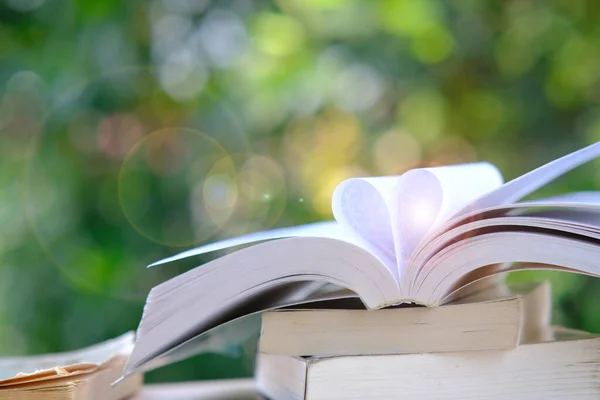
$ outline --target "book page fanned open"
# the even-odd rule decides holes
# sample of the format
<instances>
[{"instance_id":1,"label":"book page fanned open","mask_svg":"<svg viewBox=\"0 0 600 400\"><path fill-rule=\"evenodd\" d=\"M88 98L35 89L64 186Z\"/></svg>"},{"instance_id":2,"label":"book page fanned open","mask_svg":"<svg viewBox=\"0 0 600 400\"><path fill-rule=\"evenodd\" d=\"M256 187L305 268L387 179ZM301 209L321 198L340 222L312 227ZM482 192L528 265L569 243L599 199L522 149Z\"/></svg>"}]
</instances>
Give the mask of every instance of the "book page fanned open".
<instances>
[{"instance_id":1,"label":"book page fanned open","mask_svg":"<svg viewBox=\"0 0 600 400\"><path fill-rule=\"evenodd\" d=\"M121 385L111 386L113 382L120 376L133 346L134 332L129 332L121 336L83 349L68 352L31 356L0 358L0 398L8 400L55 400L59 399L118 400L130 397L141 388L143 379L141 375L133 375L124 380Z\"/></svg>"},{"instance_id":2,"label":"book page fanned open","mask_svg":"<svg viewBox=\"0 0 600 400\"><path fill-rule=\"evenodd\" d=\"M108 340L104 342L81 349L67 352L53 354L17 357L4 357L0 358L0 386L4 386L15 379L21 379L26 377L33 378L38 374L46 370L52 370L58 367L63 367L75 365L97 366L102 364L116 356L129 354L133 346L134 338L133 332L129 332L116 338Z\"/></svg>"},{"instance_id":3,"label":"book page fanned open","mask_svg":"<svg viewBox=\"0 0 600 400\"><path fill-rule=\"evenodd\" d=\"M247 235L201 246L157 262L154 266L206 253L238 247L242 248L188 271L157 286L150 291L138 330L136 343L125 374L150 369L192 354L186 351L199 335L232 320L286 303L278 294L283 287L287 290L286 298L301 304L303 296L309 299L312 291L326 284L349 290L357 295L369 310L405 303L436 307L449 301L457 290L484 278L512 270L542 268L600 276L600 194L595 192L567 193L550 198L520 201L556 178L600 155L600 142L562 157L506 183L497 168L486 162L415 169L398 176L353 178L340 183L333 193L332 210L335 220L296 227L281 228ZM305 282L317 283L311 286L298 284Z\"/></svg>"}]
</instances>

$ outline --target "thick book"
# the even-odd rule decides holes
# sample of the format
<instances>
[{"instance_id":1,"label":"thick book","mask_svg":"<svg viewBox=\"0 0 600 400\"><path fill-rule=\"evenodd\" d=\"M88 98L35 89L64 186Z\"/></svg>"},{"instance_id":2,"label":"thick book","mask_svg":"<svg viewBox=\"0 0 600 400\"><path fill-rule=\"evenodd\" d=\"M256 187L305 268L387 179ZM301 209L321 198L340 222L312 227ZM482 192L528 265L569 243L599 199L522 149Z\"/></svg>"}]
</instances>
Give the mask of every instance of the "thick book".
<instances>
[{"instance_id":1,"label":"thick book","mask_svg":"<svg viewBox=\"0 0 600 400\"><path fill-rule=\"evenodd\" d=\"M270 354L309 356L416 353L513 348L520 343L540 338L546 331L550 322L551 306L551 293L549 284L545 282L537 285L497 285L462 298L443 307L432 308L420 307L401 307L384 309L374 313L364 309L356 299L334 302L327 302L325 309L301 307L270 311L263 314L259 348L260 352Z\"/></svg>"},{"instance_id":2,"label":"thick book","mask_svg":"<svg viewBox=\"0 0 600 400\"><path fill-rule=\"evenodd\" d=\"M259 390L269 398L278 400L395 399L509 399L513 400L548 399L600 399L600 337L586 333L556 328L549 340L524 344L512 350L495 350L442 353L324 357L300 357L259 353L257 360L256 379Z\"/></svg>"},{"instance_id":3,"label":"thick book","mask_svg":"<svg viewBox=\"0 0 600 400\"><path fill-rule=\"evenodd\" d=\"M531 268L545 268L598 276L600 272L600 194L595 192L569 193L550 198L522 201L527 196L556 178L600 155L600 142L562 157L506 183L498 169L486 162L415 169L398 176L354 178L342 182L333 193L333 221L252 234L202 246L158 262L153 265L243 245L247 246L179 275L150 290L138 329L136 343L125 374L151 369L192 355L199 350L195 338L222 324L240 317L272 308L302 302L324 283L348 289L357 294L368 309L378 309L407 302L436 308L452 299L456 291L485 277L509 271Z\"/></svg>"},{"instance_id":4,"label":"thick book","mask_svg":"<svg viewBox=\"0 0 600 400\"><path fill-rule=\"evenodd\" d=\"M143 379L139 374L130 376L122 381L120 385L112 386L113 382L120 377L132 347L134 334L130 332L117 338L85 348L71 352L19 357L8 357L0 358L0 399L12 400L119 400L129 398L142 388Z\"/></svg>"}]
</instances>

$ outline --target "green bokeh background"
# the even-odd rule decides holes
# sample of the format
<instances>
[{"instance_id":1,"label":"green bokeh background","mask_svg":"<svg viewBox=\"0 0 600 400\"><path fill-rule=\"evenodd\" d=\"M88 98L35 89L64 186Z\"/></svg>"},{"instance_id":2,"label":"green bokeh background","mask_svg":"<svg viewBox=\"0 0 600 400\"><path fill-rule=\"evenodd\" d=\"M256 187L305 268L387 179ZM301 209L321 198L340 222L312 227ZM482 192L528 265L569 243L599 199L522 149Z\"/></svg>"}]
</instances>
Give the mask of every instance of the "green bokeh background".
<instances>
[{"instance_id":1,"label":"green bokeh background","mask_svg":"<svg viewBox=\"0 0 600 400\"><path fill-rule=\"evenodd\" d=\"M329 219L331 191L343 178L368 174L397 174L416 166L486 160L496 164L508 180L563 154L600 140L600 2L575 0L554 1L314 0L168 0L136 1L0 0L0 355L17 355L69 350L101 341L137 327L148 289L205 259L147 270L146 264L198 244L251 231ZM600 333L600 280L555 273L520 272L509 280L552 280L555 302L554 323ZM205 354L147 374L148 382L248 376L252 374L254 342L222 344L220 354ZM597 190L600 186L599 162L592 162L560 179L535 195L542 196L573 190Z\"/></svg>"}]
</instances>

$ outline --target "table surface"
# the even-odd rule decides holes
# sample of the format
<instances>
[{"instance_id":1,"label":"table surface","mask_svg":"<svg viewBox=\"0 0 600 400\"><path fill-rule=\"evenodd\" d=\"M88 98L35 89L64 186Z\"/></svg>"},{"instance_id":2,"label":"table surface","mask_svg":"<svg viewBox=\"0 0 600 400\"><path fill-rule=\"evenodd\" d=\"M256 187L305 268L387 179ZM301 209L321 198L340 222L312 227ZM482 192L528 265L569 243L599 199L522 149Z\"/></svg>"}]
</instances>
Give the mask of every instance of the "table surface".
<instances>
[{"instance_id":1,"label":"table surface","mask_svg":"<svg viewBox=\"0 0 600 400\"><path fill-rule=\"evenodd\" d=\"M174 400L219 400L224 399L236 400L265 399L258 394L255 388L255 382L251 379L236 379L234 380L223 380L173 383L159 384L149 384L145 385L140 393L133 398L133 400L161 400L165 399Z\"/></svg>"}]
</instances>

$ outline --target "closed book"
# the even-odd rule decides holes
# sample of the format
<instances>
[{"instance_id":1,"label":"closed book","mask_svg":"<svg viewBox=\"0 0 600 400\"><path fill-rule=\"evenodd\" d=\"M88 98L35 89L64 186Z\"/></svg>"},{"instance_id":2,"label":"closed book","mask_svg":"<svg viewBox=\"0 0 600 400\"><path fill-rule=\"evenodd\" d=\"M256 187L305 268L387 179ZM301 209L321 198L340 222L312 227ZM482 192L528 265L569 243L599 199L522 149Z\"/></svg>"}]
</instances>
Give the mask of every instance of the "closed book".
<instances>
[{"instance_id":1,"label":"closed book","mask_svg":"<svg viewBox=\"0 0 600 400\"><path fill-rule=\"evenodd\" d=\"M514 349L437 353L320 357L301 357L259 353L257 360L256 377L258 388L267 398L281 400L315 400L446 399L503 399L520 400L543 399L600 399L600 337L584 333L555 328L548 339L523 344Z\"/></svg>"},{"instance_id":2,"label":"closed book","mask_svg":"<svg viewBox=\"0 0 600 400\"><path fill-rule=\"evenodd\" d=\"M383 354L456 351L507 348L514 348L521 342L537 338L546 328L550 321L551 293L549 283L545 282L535 285L495 285L438 308L416 307L400 307L374 311L365 309L357 299L347 299L338 302L342 308L307 308L274 310L263 314L259 348L262 353L305 356ZM326 302L324 306L333 307L337 302Z\"/></svg>"}]
</instances>

